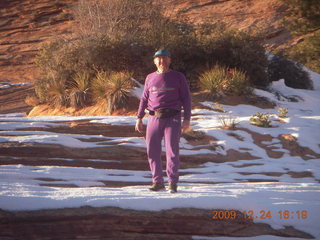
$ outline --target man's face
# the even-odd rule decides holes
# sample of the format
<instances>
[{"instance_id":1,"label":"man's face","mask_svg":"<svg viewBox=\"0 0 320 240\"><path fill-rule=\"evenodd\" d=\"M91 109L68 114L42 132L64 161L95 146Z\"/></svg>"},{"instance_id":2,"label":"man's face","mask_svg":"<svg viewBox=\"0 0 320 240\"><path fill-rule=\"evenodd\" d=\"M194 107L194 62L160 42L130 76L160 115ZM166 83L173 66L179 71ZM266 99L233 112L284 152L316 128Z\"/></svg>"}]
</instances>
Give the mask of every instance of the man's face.
<instances>
[{"instance_id":1,"label":"man's face","mask_svg":"<svg viewBox=\"0 0 320 240\"><path fill-rule=\"evenodd\" d=\"M171 62L171 58L168 56L159 56L155 58L154 59L154 63L156 66L158 70L163 71L167 71L169 69Z\"/></svg>"}]
</instances>

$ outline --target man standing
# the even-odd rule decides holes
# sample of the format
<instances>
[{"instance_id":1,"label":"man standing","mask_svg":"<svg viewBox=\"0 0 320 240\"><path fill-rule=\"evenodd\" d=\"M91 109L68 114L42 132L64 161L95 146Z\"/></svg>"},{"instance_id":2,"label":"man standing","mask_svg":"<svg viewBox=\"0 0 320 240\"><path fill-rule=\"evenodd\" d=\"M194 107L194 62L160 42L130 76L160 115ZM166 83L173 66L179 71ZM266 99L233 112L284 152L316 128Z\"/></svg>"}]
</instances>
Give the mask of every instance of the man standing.
<instances>
[{"instance_id":1,"label":"man standing","mask_svg":"<svg viewBox=\"0 0 320 240\"><path fill-rule=\"evenodd\" d=\"M160 191L165 190L162 168L161 155L161 143L163 136L165 140L166 160L166 170L169 184L168 188L171 193L177 192L177 185L179 178L179 142L181 134L181 127L183 131L188 129L190 125L191 109L191 100L190 91L185 76L181 73L170 69L171 59L171 55L169 51L163 49L158 51L154 55L154 63L158 70L148 75L146 79L143 93L141 98L137 116L135 130L141 133L143 129L142 119L147 111L149 115L146 133L147 152L149 164L152 174L152 185L149 191ZM182 126L181 123L181 110L182 106L184 111Z\"/></svg>"}]
</instances>

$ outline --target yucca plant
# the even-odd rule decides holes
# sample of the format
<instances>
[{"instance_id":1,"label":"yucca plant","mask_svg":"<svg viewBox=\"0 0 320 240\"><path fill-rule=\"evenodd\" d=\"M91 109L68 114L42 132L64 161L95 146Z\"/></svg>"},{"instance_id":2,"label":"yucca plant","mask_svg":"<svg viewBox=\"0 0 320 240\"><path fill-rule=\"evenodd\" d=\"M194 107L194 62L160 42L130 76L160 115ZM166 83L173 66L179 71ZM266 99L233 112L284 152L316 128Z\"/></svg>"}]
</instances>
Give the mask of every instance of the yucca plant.
<instances>
[{"instance_id":1,"label":"yucca plant","mask_svg":"<svg viewBox=\"0 0 320 240\"><path fill-rule=\"evenodd\" d=\"M65 80L61 79L56 79L54 78L47 82L47 86L46 87L48 96L47 100L49 103L50 104L54 106L64 106L68 105L69 99L66 93Z\"/></svg>"},{"instance_id":2,"label":"yucca plant","mask_svg":"<svg viewBox=\"0 0 320 240\"><path fill-rule=\"evenodd\" d=\"M207 90L212 94L220 95L223 91L223 85L225 81L227 74L226 68L223 67L216 64L213 68L208 71L204 72L199 78L200 86L202 90Z\"/></svg>"},{"instance_id":3,"label":"yucca plant","mask_svg":"<svg viewBox=\"0 0 320 240\"><path fill-rule=\"evenodd\" d=\"M106 110L107 114L110 114L116 110L121 108L125 108L128 102L129 94L133 87L132 79L132 74L126 71L120 72L112 72L98 71L97 75L92 84L93 95L96 100L100 99L104 99L106 102Z\"/></svg>"},{"instance_id":4,"label":"yucca plant","mask_svg":"<svg viewBox=\"0 0 320 240\"><path fill-rule=\"evenodd\" d=\"M219 96L224 94L235 95L239 95L251 93L251 89L248 77L246 75L244 72L236 69L230 69L216 64L213 68L208 71L203 73L200 77L200 86L202 90L208 90L212 94Z\"/></svg>"},{"instance_id":5,"label":"yucca plant","mask_svg":"<svg viewBox=\"0 0 320 240\"><path fill-rule=\"evenodd\" d=\"M88 101L88 94L90 82L91 74L87 71L82 71L84 72L79 72L75 74L71 83L70 94L70 102L71 106L77 109L80 108L84 107Z\"/></svg>"},{"instance_id":6,"label":"yucca plant","mask_svg":"<svg viewBox=\"0 0 320 240\"><path fill-rule=\"evenodd\" d=\"M103 71L97 71L97 73L95 77L92 82L92 96L94 101L105 100L106 98L106 83L109 75L107 72Z\"/></svg>"},{"instance_id":7,"label":"yucca plant","mask_svg":"<svg viewBox=\"0 0 320 240\"><path fill-rule=\"evenodd\" d=\"M249 94L252 92L252 88L250 86L249 79L245 73L245 72L235 69L230 69L228 73L229 77L227 79L228 84L228 88L224 90L228 93L232 95L238 95Z\"/></svg>"},{"instance_id":8,"label":"yucca plant","mask_svg":"<svg viewBox=\"0 0 320 240\"><path fill-rule=\"evenodd\" d=\"M288 110L288 108L279 108L278 111L278 116L281 118L287 118Z\"/></svg>"}]
</instances>

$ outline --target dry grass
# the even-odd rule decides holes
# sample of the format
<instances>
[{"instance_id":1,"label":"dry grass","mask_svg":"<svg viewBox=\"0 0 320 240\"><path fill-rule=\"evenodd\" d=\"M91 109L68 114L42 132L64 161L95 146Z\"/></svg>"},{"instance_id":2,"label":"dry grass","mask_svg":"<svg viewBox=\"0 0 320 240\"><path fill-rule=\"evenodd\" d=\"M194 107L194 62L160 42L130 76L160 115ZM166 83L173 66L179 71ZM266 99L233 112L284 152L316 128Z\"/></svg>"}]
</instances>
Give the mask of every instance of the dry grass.
<instances>
[{"instance_id":1,"label":"dry grass","mask_svg":"<svg viewBox=\"0 0 320 240\"><path fill-rule=\"evenodd\" d=\"M218 118L221 124L224 129L235 130L237 126L240 123L237 120L237 118L228 114L223 114L225 115L219 115Z\"/></svg>"}]
</instances>

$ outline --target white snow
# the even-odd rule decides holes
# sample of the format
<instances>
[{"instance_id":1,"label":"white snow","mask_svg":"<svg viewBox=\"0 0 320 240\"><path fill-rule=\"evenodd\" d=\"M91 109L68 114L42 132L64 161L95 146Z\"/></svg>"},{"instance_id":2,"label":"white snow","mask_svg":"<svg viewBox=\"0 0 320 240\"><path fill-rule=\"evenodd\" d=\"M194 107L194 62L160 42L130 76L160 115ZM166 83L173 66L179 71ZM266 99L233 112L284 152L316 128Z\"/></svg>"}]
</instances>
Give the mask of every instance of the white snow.
<instances>
[{"instance_id":1,"label":"white snow","mask_svg":"<svg viewBox=\"0 0 320 240\"><path fill-rule=\"evenodd\" d=\"M247 105L232 106L222 105L228 116L235 118L241 128L233 131L217 128L222 125L219 119L222 114L210 110L200 109L193 110L192 128L197 131L202 131L218 140L208 145L192 146L184 138L180 139L181 155L191 155L212 153L226 155L228 150L232 149L243 153L248 152L255 158L228 162L216 163L212 162L209 157L203 157L205 163L197 168L181 169L179 191L176 195L163 192L155 193L146 191L147 186L131 186L119 188L104 187L103 181L139 182L149 184L151 175L149 171L139 171L49 166L52 159L48 159L48 166L0 165L0 208L6 210L29 210L77 207L87 205L96 207L111 206L131 209L157 211L164 209L187 207L202 208L211 211L215 209L235 209L241 211L253 211L256 217L253 221L267 223L277 229L290 226L313 235L316 239L320 239L320 230L318 226L320 219L320 160L317 156L320 152L320 75L310 71L315 90L300 90L286 87L283 80L273 83L269 92L255 89L256 94L268 98L277 105L272 109L263 109ZM93 123L120 125L131 125L134 132L135 117L110 116L80 117L63 116L59 117L25 117L21 114L0 114L0 142L35 143L56 144L76 148L114 147L124 145L145 148L145 140L141 137L105 137L101 135L88 135L57 133L50 132L51 127L65 126L64 122L71 121L88 120ZM282 134L289 134L295 136L300 146L310 148L315 154L307 154L305 160L298 156L291 156L289 150L284 149L278 136ZM250 124L249 119L256 112L271 114L272 128L261 128ZM266 140L261 143L280 153L278 158L270 157L264 147L258 147L249 131L271 136L271 140ZM213 239L228 240L232 239L279 240L284 238L273 236L261 236L249 238L232 238L220 237L208 238L193 235L193 239ZM279 107L288 108L289 112L282 123L276 112ZM48 178L53 180L52 184L69 184L78 186L77 188L48 186ZM261 211L270 211L272 217L264 219L259 218ZM290 211L289 219L281 219L280 211ZM306 172L306 176L296 177L293 173ZM298 102L288 102L288 96L297 98ZM300 214L305 210L309 215L303 219ZM137 87L134 94L139 96L142 90ZM203 102L204 106L213 106L212 102ZM279 99L275 96L276 92L283 96ZM88 159L88 161L103 161L98 159ZM43 127L44 131L32 130ZM58 159L66 161L73 161L73 159Z\"/></svg>"},{"instance_id":2,"label":"white snow","mask_svg":"<svg viewBox=\"0 0 320 240\"><path fill-rule=\"evenodd\" d=\"M0 82L0 89L6 89L10 88L14 86L22 86L29 85L32 83L14 83L16 84L12 83L4 82Z\"/></svg>"}]
</instances>

